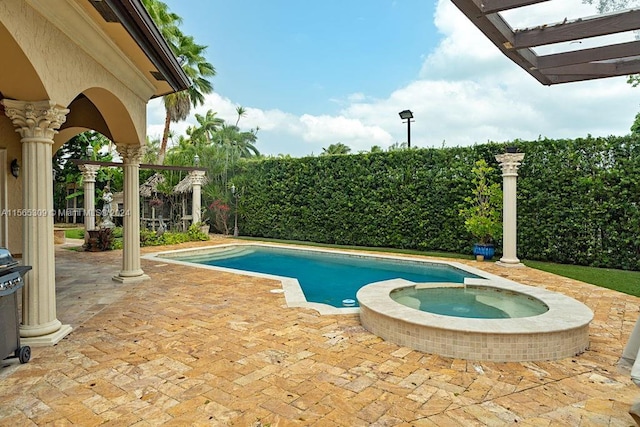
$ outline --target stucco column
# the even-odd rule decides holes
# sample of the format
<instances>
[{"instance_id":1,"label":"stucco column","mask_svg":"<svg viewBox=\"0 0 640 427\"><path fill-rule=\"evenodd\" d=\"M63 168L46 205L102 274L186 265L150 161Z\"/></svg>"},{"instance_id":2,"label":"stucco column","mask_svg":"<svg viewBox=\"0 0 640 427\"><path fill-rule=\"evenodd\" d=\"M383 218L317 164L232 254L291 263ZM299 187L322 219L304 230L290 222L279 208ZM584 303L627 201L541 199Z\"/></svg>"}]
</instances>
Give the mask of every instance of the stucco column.
<instances>
[{"instance_id":1,"label":"stucco column","mask_svg":"<svg viewBox=\"0 0 640 427\"><path fill-rule=\"evenodd\" d=\"M524 157L524 153L507 153L496 156L496 160L499 162L502 169L503 183L503 256L497 264L504 266L523 266L517 256L517 173L518 168Z\"/></svg>"},{"instance_id":2,"label":"stucco column","mask_svg":"<svg viewBox=\"0 0 640 427\"><path fill-rule=\"evenodd\" d=\"M88 231L95 229L95 185L97 173L100 167L97 165L83 164L78 166L82 174L83 179L84 201L84 217L85 241L88 239Z\"/></svg>"},{"instance_id":3,"label":"stucco column","mask_svg":"<svg viewBox=\"0 0 640 427\"><path fill-rule=\"evenodd\" d=\"M201 213L201 188L204 182L205 176L205 171L195 170L189 172L190 177L192 185L192 216L193 224L201 222L202 218Z\"/></svg>"},{"instance_id":4,"label":"stucco column","mask_svg":"<svg viewBox=\"0 0 640 427\"><path fill-rule=\"evenodd\" d=\"M35 102L16 101L4 99L5 115L10 118L21 137L23 170L23 264L32 266L32 270L26 274L22 298L22 324L20 328L20 336L24 338L24 343L33 346L55 345L73 329L68 325L62 325L56 316L55 275L53 220L52 210L53 204L52 154L53 137L65 119L69 110L48 100Z\"/></svg>"},{"instance_id":5,"label":"stucco column","mask_svg":"<svg viewBox=\"0 0 640 427\"><path fill-rule=\"evenodd\" d=\"M123 162L124 182L123 196L124 200L123 208L124 212L123 221L123 256L122 269L118 275L113 277L113 280L125 283L142 281L150 278L141 270L140 253L140 222L139 187L139 167L144 148L137 145L116 144L117 150L121 157Z\"/></svg>"}]
</instances>

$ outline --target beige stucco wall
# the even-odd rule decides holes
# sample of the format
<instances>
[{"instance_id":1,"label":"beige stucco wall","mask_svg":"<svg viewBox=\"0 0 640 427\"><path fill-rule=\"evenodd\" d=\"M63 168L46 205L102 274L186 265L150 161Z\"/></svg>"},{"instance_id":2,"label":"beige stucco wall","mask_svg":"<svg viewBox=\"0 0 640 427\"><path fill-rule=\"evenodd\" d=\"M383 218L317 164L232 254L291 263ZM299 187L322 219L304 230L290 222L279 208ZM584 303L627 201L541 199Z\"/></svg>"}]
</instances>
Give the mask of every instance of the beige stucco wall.
<instances>
[{"instance_id":1,"label":"beige stucco wall","mask_svg":"<svg viewBox=\"0 0 640 427\"><path fill-rule=\"evenodd\" d=\"M24 64L12 70L10 66L0 73L0 80L14 82L11 86L2 86L2 94L8 98L35 101L49 99L67 108L79 94L84 94L96 105L110 129L114 141L130 144L144 144L146 129L146 104L152 95L154 88L117 47L84 13L77 0L3 0L0 4L0 21L19 48L19 52L9 52L14 55L23 55L34 70L27 73ZM12 58L7 64L24 62L24 58ZM33 71L40 81L32 82Z\"/></svg>"},{"instance_id":2,"label":"beige stucco wall","mask_svg":"<svg viewBox=\"0 0 640 427\"><path fill-rule=\"evenodd\" d=\"M0 214L5 214L7 223L8 248L12 254L22 254L22 232L23 222L21 217L12 214L12 211L17 209L22 206L22 197L23 179L20 175L17 179L11 175L10 164L13 159L18 159L19 164L22 165L21 143L13 125L5 116L0 115L0 148L7 149L6 164L0 164L0 173L4 174L6 180L7 202L7 206L0 209L8 209Z\"/></svg>"}]
</instances>

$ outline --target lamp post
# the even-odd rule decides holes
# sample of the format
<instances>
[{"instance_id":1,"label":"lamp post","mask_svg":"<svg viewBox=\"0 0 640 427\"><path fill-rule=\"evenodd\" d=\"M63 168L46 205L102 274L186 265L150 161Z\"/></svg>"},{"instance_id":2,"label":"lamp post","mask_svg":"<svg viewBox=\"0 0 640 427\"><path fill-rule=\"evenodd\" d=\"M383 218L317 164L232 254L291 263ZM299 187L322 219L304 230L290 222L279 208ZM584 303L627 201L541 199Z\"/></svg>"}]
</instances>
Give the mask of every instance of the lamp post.
<instances>
[{"instance_id":1,"label":"lamp post","mask_svg":"<svg viewBox=\"0 0 640 427\"><path fill-rule=\"evenodd\" d=\"M232 194L235 200L235 213L234 228L234 232L233 236L236 237L239 235L238 224L238 203L239 193L236 188L232 183L231 190Z\"/></svg>"},{"instance_id":2,"label":"lamp post","mask_svg":"<svg viewBox=\"0 0 640 427\"><path fill-rule=\"evenodd\" d=\"M404 110L399 113L400 118L403 120L407 120L407 147L409 148L411 147L410 124L412 122L413 116L414 118L413 113L409 110Z\"/></svg>"}]
</instances>

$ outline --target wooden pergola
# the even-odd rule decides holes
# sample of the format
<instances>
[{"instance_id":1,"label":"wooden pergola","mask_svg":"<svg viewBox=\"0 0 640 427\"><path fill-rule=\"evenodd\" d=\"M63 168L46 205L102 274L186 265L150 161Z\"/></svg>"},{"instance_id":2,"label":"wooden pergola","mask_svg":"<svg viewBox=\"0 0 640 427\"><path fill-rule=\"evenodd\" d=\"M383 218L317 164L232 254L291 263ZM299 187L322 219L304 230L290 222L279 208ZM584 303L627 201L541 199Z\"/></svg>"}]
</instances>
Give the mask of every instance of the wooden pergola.
<instances>
[{"instance_id":1,"label":"wooden pergola","mask_svg":"<svg viewBox=\"0 0 640 427\"><path fill-rule=\"evenodd\" d=\"M473 24L477 27L510 59L524 69L541 83L547 85L635 74L640 73L640 41L631 32L640 29L640 9L629 9L587 17L581 17L569 19L560 15L555 23L542 23L532 28L513 28L505 17L507 12L516 10L526 12L526 7L545 7L536 5L550 0L451 0ZM579 48L583 41L593 41L597 37L630 32L625 42L604 42L594 47ZM557 52L546 54L539 54L537 48L557 45Z\"/></svg>"}]
</instances>

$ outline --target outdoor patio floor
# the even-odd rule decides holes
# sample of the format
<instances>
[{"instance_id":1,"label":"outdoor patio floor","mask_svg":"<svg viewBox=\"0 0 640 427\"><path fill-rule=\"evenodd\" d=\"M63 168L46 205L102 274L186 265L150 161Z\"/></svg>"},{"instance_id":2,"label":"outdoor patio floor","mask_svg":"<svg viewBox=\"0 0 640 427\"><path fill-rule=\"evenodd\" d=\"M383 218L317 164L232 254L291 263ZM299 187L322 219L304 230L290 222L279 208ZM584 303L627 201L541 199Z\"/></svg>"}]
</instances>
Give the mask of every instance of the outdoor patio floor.
<instances>
[{"instance_id":1,"label":"outdoor patio floor","mask_svg":"<svg viewBox=\"0 0 640 427\"><path fill-rule=\"evenodd\" d=\"M528 363L494 363L445 358L412 350L384 341L362 329L357 315L320 315L311 309L287 308L282 294L269 292L280 286L277 281L142 260L142 267L152 280L134 284L121 284L110 280L120 270L122 251L93 253L72 251L56 246L56 263L58 319L75 330L54 347L34 348L30 363L21 365L15 359L4 361L0 370L0 426L56 425L107 426L432 426L635 426L627 410L640 395L640 390L616 364L639 313L640 299L528 268L512 269L468 260L471 265L514 280L569 295L587 304L596 314L590 328L591 348L581 355L559 361ZM230 243L231 239L216 238L203 244ZM144 254L173 248L143 248ZM201 244L182 244L177 249Z\"/></svg>"}]
</instances>

